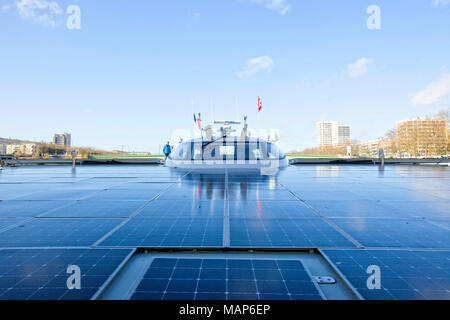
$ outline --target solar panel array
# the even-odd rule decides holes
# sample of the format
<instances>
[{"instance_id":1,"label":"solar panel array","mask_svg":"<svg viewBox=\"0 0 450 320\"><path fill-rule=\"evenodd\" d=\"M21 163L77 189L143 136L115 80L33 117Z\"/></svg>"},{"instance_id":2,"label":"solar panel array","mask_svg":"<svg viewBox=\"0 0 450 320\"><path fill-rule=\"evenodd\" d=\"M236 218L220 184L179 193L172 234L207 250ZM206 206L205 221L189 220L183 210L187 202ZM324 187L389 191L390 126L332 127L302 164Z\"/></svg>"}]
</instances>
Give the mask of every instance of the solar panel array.
<instances>
[{"instance_id":1,"label":"solar panel array","mask_svg":"<svg viewBox=\"0 0 450 320\"><path fill-rule=\"evenodd\" d=\"M116 271L121 264L128 258L133 251L124 249L2 249L0 253L0 300L88 300L94 297L100 289ZM72 272L68 273L68 268L71 264L79 267L81 275L80 282L80 288L69 289L67 282Z\"/></svg>"},{"instance_id":2,"label":"solar panel array","mask_svg":"<svg viewBox=\"0 0 450 320\"><path fill-rule=\"evenodd\" d=\"M366 293L362 281L348 277L364 298L429 298L445 296L447 279L441 271L448 267L448 259L442 258L450 249L450 190L442 187L450 183L450 174L446 168L411 167L388 167L382 172L367 166L313 166L291 167L274 177L261 176L174 174L163 167L133 166L83 166L73 172L67 167L20 168L13 170L3 170L0 174L0 249L22 251L29 256L31 248L61 250L105 250L127 248L166 248L289 249L320 248L331 258L352 254L351 266L336 262L335 267L344 274L351 271L361 272L364 260L356 259L356 252L369 253L371 258L377 260L384 251L397 255L404 261L419 256L414 267L428 280L429 290L418 280L404 281L412 270L399 270L399 258L385 260L386 273L395 272L386 281L386 290ZM8 289L14 287L0 288L3 297L23 297ZM202 264L199 270L215 269L219 275L228 272L228 260L224 258L226 267L205 269ZM223 297L224 292L217 292L213 297ZM421 261L432 263L423 268ZM12 272L3 266L0 272Z\"/></svg>"},{"instance_id":3,"label":"solar panel array","mask_svg":"<svg viewBox=\"0 0 450 320\"><path fill-rule=\"evenodd\" d=\"M324 250L324 253L334 265L346 278L351 284L365 299L388 300L431 299L450 300L450 251L429 250L425 251L415 250ZM373 271L367 272L370 266L376 266L380 268L380 289L369 289L367 283L369 275L373 274Z\"/></svg>"},{"instance_id":4,"label":"solar panel array","mask_svg":"<svg viewBox=\"0 0 450 320\"><path fill-rule=\"evenodd\" d=\"M2 232L0 232L0 247L8 248L33 247L85 247L93 245L96 241L104 236L112 229L121 223L124 219L85 219L37 218L25 222L20 225Z\"/></svg>"},{"instance_id":5,"label":"solar panel array","mask_svg":"<svg viewBox=\"0 0 450 320\"><path fill-rule=\"evenodd\" d=\"M231 247L270 248L305 248L328 247L355 247L355 245L326 222L319 218L303 219L288 218L272 219L242 219L230 218L230 240Z\"/></svg>"},{"instance_id":6,"label":"solar panel array","mask_svg":"<svg viewBox=\"0 0 450 320\"><path fill-rule=\"evenodd\" d=\"M185 259L155 258L130 299L137 300L309 300L320 300L323 299L300 260L260 260L238 259Z\"/></svg>"},{"instance_id":7,"label":"solar panel array","mask_svg":"<svg viewBox=\"0 0 450 320\"><path fill-rule=\"evenodd\" d=\"M188 218L184 217L162 218L135 218L129 221L100 244L103 247L145 247L149 248L158 247L186 247L190 248L201 247L223 247L223 219L219 218Z\"/></svg>"}]
</instances>

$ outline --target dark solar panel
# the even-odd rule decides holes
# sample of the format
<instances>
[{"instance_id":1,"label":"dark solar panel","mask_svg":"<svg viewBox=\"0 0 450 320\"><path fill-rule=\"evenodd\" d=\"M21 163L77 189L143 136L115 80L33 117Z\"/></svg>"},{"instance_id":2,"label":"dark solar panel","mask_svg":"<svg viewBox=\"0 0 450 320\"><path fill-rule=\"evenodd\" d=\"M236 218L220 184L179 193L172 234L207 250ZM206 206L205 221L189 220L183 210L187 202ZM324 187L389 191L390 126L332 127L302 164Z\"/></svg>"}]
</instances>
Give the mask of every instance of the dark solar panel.
<instances>
[{"instance_id":1,"label":"dark solar panel","mask_svg":"<svg viewBox=\"0 0 450 320\"><path fill-rule=\"evenodd\" d=\"M12 227L12 226L20 224L28 220L26 219L28 218L1 218L0 216L0 232L5 229L8 228Z\"/></svg>"},{"instance_id":2,"label":"dark solar panel","mask_svg":"<svg viewBox=\"0 0 450 320\"><path fill-rule=\"evenodd\" d=\"M260 260L238 259L181 259L155 258L152 264L137 287L131 299L136 300L177 300L181 299L204 300L240 300L244 299L267 300L281 299L286 300L321 300L323 299L300 260Z\"/></svg>"},{"instance_id":3,"label":"dark solar panel","mask_svg":"<svg viewBox=\"0 0 450 320\"><path fill-rule=\"evenodd\" d=\"M145 182L127 182L129 183L124 183L115 185L110 187L109 189L114 190L136 190L155 191L161 191L171 186L171 183L167 183Z\"/></svg>"},{"instance_id":4,"label":"dark solar panel","mask_svg":"<svg viewBox=\"0 0 450 320\"><path fill-rule=\"evenodd\" d=\"M322 187L327 188L327 192L320 192L316 191L306 190L297 191L295 188L291 189L294 194L300 199L305 201L316 200L359 200L363 199L363 197L354 193L350 191L338 191L332 190L325 186Z\"/></svg>"},{"instance_id":5,"label":"dark solar panel","mask_svg":"<svg viewBox=\"0 0 450 320\"><path fill-rule=\"evenodd\" d=\"M377 189L360 188L353 191L358 194L362 197L373 201L386 200L390 200L399 201L401 200L410 202L417 201L441 201L446 199L434 195L425 193L420 190L412 190L401 188L375 188Z\"/></svg>"},{"instance_id":6,"label":"dark solar panel","mask_svg":"<svg viewBox=\"0 0 450 320\"><path fill-rule=\"evenodd\" d=\"M73 202L69 201L16 201L12 200L10 201L0 201L0 218L7 217L33 217L41 215L51 210L68 205Z\"/></svg>"},{"instance_id":7,"label":"dark solar panel","mask_svg":"<svg viewBox=\"0 0 450 320\"><path fill-rule=\"evenodd\" d=\"M450 217L450 208L449 201L413 201L415 202L407 201L382 201L381 203L389 206L393 208L395 213L398 214L408 215L421 218L437 219Z\"/></svg>"},{"instance_id":8,"label":"dark solar panel","mask_svg":"<svg viewBox=\"0 0 450 320\"><path fill-rule=\"evenodd\" d=\"M320 218L303 219L289 218L260 219L250 218L230 218L230 239L231 247L248 247L252 248L257 247L266 248L264 247L296 248L339 247L353 247L355 246L340 233Z\"/></svg>"},{"instance_id":9,"label":"dark solar panel","mask_svg":"<svg viewBox=\"0 0 450 320\"><path fill-rule=\"evenodd\" d=\"M224 209L225 205L223 200L214 201L180 200L157 200L152 202L147 206L137 215L138 217L145 216L170 216L168 217L182 216L191 217L189 216L204 217L214 216L219 217L224 217Z\"/></svg>"},{"instance_id":10,"label":"dark solar panel","mask_svg":"<svg viewBox=\"0 0 450 320\"><path fill-rule=\"evenodd\" d=\"M90 197L99 192L99 191L95 189L89 190L91 189L72 189L68 188L66 189L58 189L42 191L35 192L22 197L15 198L15 200L79 200ZM44 189L44 187L41 187L40 190Z\"/></svg>"},{"instance_id":11,"label":"dark solar panel","mask_svg":"<svg viewBox=\"0 0 450 320\"><path fill-rule=\"evenodd\" d=\"M400 211L382 202L378 202L367 200L312 200L306 202L322 215L328 217L341 217L346 218L359 217L382 218L411 218L412 216L409 211Z\"/></svg>"},{"instance_id":12,"label":"dark solar panel","mask_svg":"<svg viewBox=\"0 0 450 320\"><path fill-rule=\"evenodd\" d=\"M31 194L40 190L42 190L42 186L41 185L37 185L22 183L15 184L13 183L4 183L0 184L0 200L11 200L20 197L22 197L28 194Z\"/></svg>"},{"instance_id":13,"label":"dark solar panel","mask_svg":"<svg viewBox=\"0 0 450 320\"><path fill-rule=\"evenodd\" d=\"M255 218L266 218L289 217L305 217L314 218L318 216L300 201L251 201L247 202L231 201L229 204L229 213L230 217Z\"/></svg>"},{"instance_id":14,"label":"dark solar panel","mask_svg":"<svg viewBox=\"0 0 450 320\"><path fill-rule=\"evenodd\" d=\"M450 299L450 251L444 251L396 250L323 250L323 252L340 272L344 275L354 288L366 299L381 299L385 300L394 299L402 300L411 299L439 299L446 300ZM381 289L369 289L367 285L368 276L367 269L371 265L379 266L381 273L380 281Z\"/></svg>"},{"instance_id":15,"label":"dark solar panel","mask_svg":"<svg viewBox=\"0 0 450 320\"><path fill-rule=\"evenodd\" d=\"M363 245L369 247L427 248L450 248L450 233L444 231L439 227L421 220L405 219L381 219L363 218L345 219L333 218L332 220L340 227Z\"/></svg>"},{"instance_id":16,"label":"dark solar panel","mask_svg":"<svg viewBox=\"0 0 450 320\"><path fill-rule=\"evenodd\" d=\"M161 193L163 189L109 189L96 194L88 199L90 200L97 201L140 201L138 200L145 201L149 201L156 197L160 193Z\"/></svg>"},{"instance_id":17,"label":"dark solar panel","mask_svg":"<svg viewBox=\"0 0 450 320\"><path fill-rule=\"evenodd\" d=\"M287 190L283 189L266 189L262 188L258 190L259 189L247 189L242 187L235 189L229 189L230 198L229 196L230 201L254 201L258 200L265 201L294 201L298 199Z\"/></svg>"},{"instance_id":18,"label":"dark solar panel","mask_svg":"<svg viewBox=\"0 0 450 320\"><path fill-rule=\"evenodd\" d=\"M111 217L129 217L140 208L144 206L147 202L143 201L104 201L84 200L82 201L78 201L69 206L55 210L45 215L45 217L66 217L71 218L98 217L102 218Z\"/></svg>"},{"instance_id":19,"label":"dark solar panel","mask_svg":"<svg viewBox=\"0 0 450 320\"><path fill-rule=\"evenodd\" d=\"M450 219L427 219L426 221L428 222L444 228L448 230L450 230Z\"/></svg>"},{"instance_id":20,"label":"dark solar panel","mask_svg":"<svg viewBox=\"0 0 450 320\"><path fill-rule=\"evenodd\" d=\"M213 184L209 185L207 184L199 184L187 185L185 184L181 185L177 184L173 186L167 191L161 195L160 200L184 200L188 201L193 200L224 200L225 198L226 188L217 187Z\"/></svg>"},{"instance_id":21,"label":"dark solar panel","mask_svg":"<svg viewBox=\"0 0 450 320\"><path fill-rule=\"evenodd\" d=\"M133 218L117 230L100 244L100 246L146 247L223 247L223 218L188 218L184 217L156 218L149 217L147 218Z\"/></svg>"},{"instance_id":22,"label":"dark solar panel","mask_svg":"<svg viewBox=\"0 0 450 320\"><path fill-rule=\"evenodd\" d=\"M0 233L0 247L55 247L90 246L100 239L111 230L124 220L122 219L68 219L46 218L35 218L21 225Z\"/></svg>"},{"instance_id":23,"label":"dark solar panel","mask_svg":"<svg viewBox=\"0 0 450 320\"><path fill-rule=\"evenodd\" d=\"M0 253L0 300L88 300L94 297L99 290L110 277L132 252L133 250L117 249L15 249L2 249ZM81 289L68 290L67 279L73 273L67 274L68 265L75 265L80 267L81 277Z\"/></svg>"}]
</instances>

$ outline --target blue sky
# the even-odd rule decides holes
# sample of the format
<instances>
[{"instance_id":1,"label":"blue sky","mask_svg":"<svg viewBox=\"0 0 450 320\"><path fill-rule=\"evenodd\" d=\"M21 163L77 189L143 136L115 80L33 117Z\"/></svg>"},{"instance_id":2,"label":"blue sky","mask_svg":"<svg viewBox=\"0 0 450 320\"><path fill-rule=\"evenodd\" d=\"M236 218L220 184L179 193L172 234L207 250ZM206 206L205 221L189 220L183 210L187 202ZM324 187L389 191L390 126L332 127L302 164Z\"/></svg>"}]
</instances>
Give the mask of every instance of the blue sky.
<instances>
[{"instance_id":1,"label":"blue sky","mask_svg":"<svg viewBox=\"0 0 450 320\"><path fill-rule=\"evenodd\" d=\"M192 131L192 99L197 112L202 112L205 122L210 120L210 96L213 100L215 118L236 118L235 98L239 100L239 113L249 115L250 126L255 129L280 130L280 147L286 151L316 146L315 123L319 120L337 120L352 127L352 138L362 140L377 138L396 125L396 121L411 117L431 115L450 106L450 0L347 1L241 0L137 0L133 1L77 0L64 1L24 0L0 0L0 136L36 140L51 140L53 133L71 131L75 145L110 149L119 149L157 152L160 144L174 136L175 129ZM68 5L78 5L81 10L81 30L69 30L66 26ZM365 12L371 4L381 8L381 30L369 30L365 24L370 15ZM256 117L258 94L263 100L263 112Z\"/></svg>"}]
</instances>

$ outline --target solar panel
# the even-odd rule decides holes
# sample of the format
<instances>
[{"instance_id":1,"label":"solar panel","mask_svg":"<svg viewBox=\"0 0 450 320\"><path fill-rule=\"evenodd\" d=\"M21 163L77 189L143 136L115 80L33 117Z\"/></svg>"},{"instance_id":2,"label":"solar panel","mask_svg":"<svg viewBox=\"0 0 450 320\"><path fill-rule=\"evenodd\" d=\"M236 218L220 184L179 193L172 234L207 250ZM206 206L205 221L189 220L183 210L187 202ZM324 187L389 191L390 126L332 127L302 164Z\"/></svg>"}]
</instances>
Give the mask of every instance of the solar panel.
<instances>
[{"instance_id":1,"label":"solar panel","mask_svg":"<svg viewBox=\"0 0 450 320\"><path fill-rule=\"evenodd\" d=\"M100 289L116 271L121 264L129 257L133 250L117 249L4 249L0 251L0 300L88 300L94 297ZM81 289L68 290L67 280L70 275L66 272L69 265L76 265L80 267L81 277Z\"/></svg>"},{"instance_id":2,"label":"solar panel","mask_svg":"<svg viewBox=\"0 0 450 320\"><path fill-rule=\"evenodd\" d=\"M187 200L157 200L152 202L141 211L137 216L140 217L150 216L157 217L155 216L165 217L184 216L188 217L192 216L199 217L224 217L224 209L225 205L223 200L214 201L214 200L209 201Z\"/></svg>"},{"instance_id":3,"label":"solar panel","mask_svg":"<svg viewBox=\"0 0 450 320\"><path fill-rule=\"evenodd\" d=\"M21 223L25 222L28 219L24 218L0 218L0 232L4 229L8 228Z\"/></svg>"},{"instance_id":4,"label":"solar panel","mask_svg":"<svg viewBox=\"0 0 450 320\"><path fill-rule=\"evenodd\" d=\"M0 184L0 200L10 200L36 192L42 190L42 186L41 185L37 185L22 183L15 184L13 183L8 183L4 184Z\"/></svg>"},{"instance_id":5,"label":"solar panel","mask_svg":"<svg viewBox=\"0 0 450 320\"><path fill-rule=\"evenodd\" d=\"M257 218L298 217L305 217L314 218L318 216L300 201L250 201L246 202L232 201L229 204L229 213L230 217Z\"/></svg>"},{"instance_id":6,"label":"solar panel","mask_svg":"<svg viewBox=\"0 0 450 320\"><path fill-rule=\"evenodd\" d=\"M327 201L336 200L359 200L363 199L363 197L350 191L342 191L338 190L338 191L328 189L327 187L323 186L323 188L327 188L326 192L320 192L308 190L303 190L299 191L293 188L291 190L296 196L302 200L306 201L313 200L329 200Z\"/></svg>"},{"instance_id":7,"label":"solar panel","mask_svg":"<svg viewBox=\"0 0 450 320\"><path fill-rule=\"evenodd\" d=\"M71 201L17 201L11 200L9 201L0 201L0 217L35 217L43 214L49 211L60 207L65 206L71 203Z\"/></svg>"},{"instance_id":8,"label":"solar panel","mask_svg":"<svg viewBox=\"0 0 450 320\"><path fill-rule=\"evenodd\" d=\"M292 218L256 219L252 218L230 218L230 239L231 247L248 247L253 248L257 247L264 248L268 247L273 248L306 248L329 247L354 247L354 245L341 234L323 220L319 218L304 219Z\"/></svg>"},{"instance_id":9,"label":"solar panel","mask_svg":"<svg viewBox=\"0 0 450 320\"><path fill-rule=\"evenodd\" d=\"M403 214L423 218L437 219L450 217L450 210L449 201L386 201L382 201L382 204L385 204L395 209L395 214Z\"/></svg>"},{"instance_id":10,"label":"solar panel","mask_svg":"<svg viewBox=\"0 0 450 320\"><path fill-rule=\"evenodd\" d=\"M268 190L272 190L276 189L285 190L285 188L279 185L276 181L277 180L269 181L258 181L256 178L255 181L248 180L240 182L238 181L229 181L228 186L229 190L235 190L239 191L240 189L253 190L260 190L264 189Z\"/></svg>"},{"instance_id":11,"label":"solar panel","mask_svg":"<svg viewBox=\"0 0 450 320\"><path fill-rule=\"evenodd\" d=\"M312 200L306 202L323 216L336 218L337 217L347 218L356 217L385 218L410 218L413 216L407 211L399 211L387 204L368 200L335 200L331 201L327 200Z\"/></svg>"},{"instance_id":12,"label":"solar panel","mask_svg":"<svg viewBox=\"0 0 450 320\"><path fill-rule=\"evenodd\" d=\"M323 250L323 253L365 299L404 300L440 299L445 300L450 299L450 251L392 250ZM380 283L382 289L368 289L367 282L369 275L366 268L373 265L378 266L381 272Z\"/></svg>"},{"instance_id":13,"label":"solar panel","mask_svg":"<svg viewBox=\"0 0 450 320\"><path fill-rule=\"evenodd\" d=\"M347 233L366 247L417 248L450 248L450 233L444 231L439 227L421 220L405 219L383 219L359 218L347 219L333 218L332 220Z\"/></svg>"},{"instance_id":14,"label":"solar panel","mask_svg":"<svg viewBox=\"0 0 450 320\"><path fill-rule=\"evenodd\" d=\"M36 192L23 196L15 198L15 200L80 200L92 196L100 191L95 189L89 190L91 189L74 189L69 188L65 189L60 189L41 191ZM40 190L44 189L40 186Z\"/></svg>"},{"instance_id":15,"label":"solar panel","mask_svg":"<svg viewBox=\"0 0 450 320\"><path fill-rule=\"evenodd\" d=\"M247 189L241 186L240 188L234 189L229 190L230 197L228 198L232 201L254 201L258 200L265 201L294 201L298 199L288 191L284 189L261 189L257 190L253 189Z\"/></svg>"},{"instance_id":16,"label":"solar panel","mask_svg":"<svg viewBox=\"0 0 450 320\"><path fill-rule=\"evenodd\" d=\"M322 297L300 260L261 260L239 259L189 259L155 258L130 299L137 300L177 300L181 299L204 300L240 300L244 299L267 300L281 299L286 300L322 300Z\"/></svg>"},{"instance_id":17,"label":"solar panel","mask_svg":"<svg viewBox=\"0 0 450 320\"><path fill-rule=\"evenodd\" d=\"M114 190L118 189L119 190L135 190L156 191L161 191L171 186L171 183L167 183L147 182L140 182L134 181L132 182L123 183L115 185L114 185L108 188L109 189Z\"/></svg>"},{"instance_id":18,"label":"solar panel","mask_svg":"<svg viewBox=\"0 0 450 320\"><path fill-rule=\"evenodd\" d=\"M185 217L157 218L147 217L149 218L133 218L117 230L100 244L100 246L129 247L223 247L223 218L189 218Z\"/></svg>"},{"instance_id":19,"label":"solar panel","mask_svg":"<svg viewBox=\"0 0 450 320\"><path fill-rule=\"evenodd\" d=\"M414 201L441 201L445 199L429 194L425 193L420 190L412 190L404 188L386 188L386 190L383 188L378 188L374 190L363 188L355 189L354 192L360 195L366 199L373 200L391 200L398 201L402 200L411 202Z\"/></svg>"},{"instance_id":20,"label":"solar panel","mask_svg":"<svg viewBox=\"0 0 450 320\"><path fill-rule=\"evenodd\" d=\"M450 219L427 219L426 221L433 224L440 226L449 230L450 230Z\"/></svg>"},{"instance_id":21,"label":"solar panel","mask_svg":"<svg viewBox=\"0 0 450 320\"><path fill-rule=\"evenodd\" d=\"M78 201L69 206L64 207L45 214L45 217L56 217L79 218L108 218L128 217L146 204L146 201L104 201L82 200L83 201Z\"/></svg>"},{"instance_id":22,"label":"solar panel","mask_svg":"<svg viewBox=\"0 0 450 320\"><path fill-rule=\"evenodd\" d=\"M90 200L97 201L140 201L138 200L145 201L149 201L156 197L163 189L159 190L160 189L109 189L96 194L88 199Z\"/></svg>"},{"instance_id":23,"label":"solar panel","mask_svg":"<svg viewBox=\"0 0 450 320\"><path fill-rule=\"evenodd\" d=\"M207 183L195 184L190 185L186 184L177 184L173 186L161 195L160 200L209 200L224 200L225 198L226 189L221 187L217 187L214 183L209 184Z\"/></svg>"},{"instance_id":24,"label":"solar panel","mask_svg":"<svg viewBox=\"0 0 450 320\"><path fill-rule=\"evenodd\" d=\"M90 246L100 239L111 230L124 220L122 219L68 219L46 218L34 218L21 225L0 233L0 247L57 247Z\"/></svg>"}]
</instances>

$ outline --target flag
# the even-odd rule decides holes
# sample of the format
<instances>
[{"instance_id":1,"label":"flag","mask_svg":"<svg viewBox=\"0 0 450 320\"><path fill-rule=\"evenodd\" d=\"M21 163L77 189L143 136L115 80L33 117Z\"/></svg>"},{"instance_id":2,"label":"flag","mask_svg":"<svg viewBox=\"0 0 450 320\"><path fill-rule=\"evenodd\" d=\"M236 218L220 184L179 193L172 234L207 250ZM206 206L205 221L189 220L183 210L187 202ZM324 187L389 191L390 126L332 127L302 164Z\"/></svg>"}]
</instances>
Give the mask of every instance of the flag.
<instances>
[{"instance_id":1,"label":"flag","mask_svg":"<svg viewBox=\"0 0 450 320\"><path fill-rule=\"evenodd\" d=\"M193 114L194 120L194 124L197 124L197 119L195 113Z\"/></svg>"},{"instance_id":2,"label":"flag","mask_svg":"<svg viewBox=\"0 0 450 320\"><path fill-rule=\"evenodd\" d=\"M200 112L198 115L197 122L199 129L201 129L201 117ZM195 118L195 115L194 116Z\"/></svg>"},{"instance_id":3,"label":"flag","mask_svg":"<svg viewBox=\"0 0 450 320\"><path fill-rule=\"evenodd\" d=\"M262 99L261 101L260 97L258 97L258 111L259 113L262 109Z\"/></svg>"}]
</instances>

